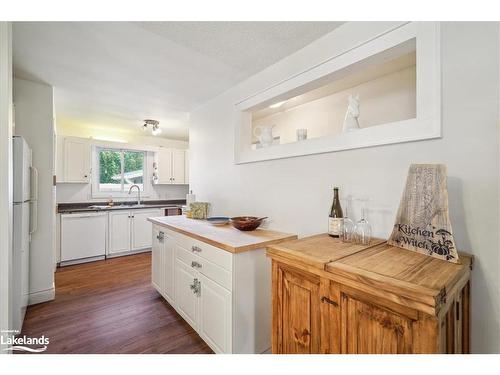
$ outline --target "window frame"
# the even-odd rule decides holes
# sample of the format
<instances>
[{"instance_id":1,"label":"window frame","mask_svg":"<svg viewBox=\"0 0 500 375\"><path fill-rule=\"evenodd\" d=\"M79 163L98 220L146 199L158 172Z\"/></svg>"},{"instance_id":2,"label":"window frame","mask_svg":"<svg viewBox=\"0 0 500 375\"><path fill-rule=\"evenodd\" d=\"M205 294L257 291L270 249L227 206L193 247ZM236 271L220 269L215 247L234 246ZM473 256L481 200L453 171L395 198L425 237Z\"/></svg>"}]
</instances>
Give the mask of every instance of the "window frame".
<instances>
[{"instance_id":1,"label":"window frame","mask_svg":"<svg viewBox=\"0 0 500 375\"><path fill-rule=\"evenodd\" d=\"M123 177L125 165L124 164L124 152L138 152L143 153L143 191L141 191L141 197L149 197L150 192L149 189L149 184L147 183L148 169L148 150L132 149L120 147L114 147L95 145L92 148L92 166L91 181L92 179L91 188L91 192L92 198L102 198L106 197L117 198L122 198L129 197L128 191L123 190L125 185ZM122 177L121 184L121 191L103 191L99 189L99 184L100 168L99 157L101 151L109 151L120 152L121 168L121 173Z\"/></svg>"}]
</instances>

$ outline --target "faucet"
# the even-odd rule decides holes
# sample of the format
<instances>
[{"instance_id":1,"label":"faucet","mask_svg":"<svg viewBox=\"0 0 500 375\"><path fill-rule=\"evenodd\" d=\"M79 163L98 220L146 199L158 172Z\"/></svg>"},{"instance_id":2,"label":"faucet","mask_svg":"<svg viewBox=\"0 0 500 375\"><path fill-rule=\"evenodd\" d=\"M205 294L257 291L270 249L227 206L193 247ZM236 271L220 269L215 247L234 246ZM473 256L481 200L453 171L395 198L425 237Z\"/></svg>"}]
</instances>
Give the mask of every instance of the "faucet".
<instances>
[{"instance_id":1,"label":"faucet","mask_svg":"<svg viewBox=\"0 0 500 375\"><path fill-rule=\"evenodd\" d=\"M137 185L135 184L131 186L128 193L130 195L132 190L134 187L137 188L138 195L137 204L138 205L142 204L141 203L140 196L140 187Z\"/></svg>"}]
</instances>

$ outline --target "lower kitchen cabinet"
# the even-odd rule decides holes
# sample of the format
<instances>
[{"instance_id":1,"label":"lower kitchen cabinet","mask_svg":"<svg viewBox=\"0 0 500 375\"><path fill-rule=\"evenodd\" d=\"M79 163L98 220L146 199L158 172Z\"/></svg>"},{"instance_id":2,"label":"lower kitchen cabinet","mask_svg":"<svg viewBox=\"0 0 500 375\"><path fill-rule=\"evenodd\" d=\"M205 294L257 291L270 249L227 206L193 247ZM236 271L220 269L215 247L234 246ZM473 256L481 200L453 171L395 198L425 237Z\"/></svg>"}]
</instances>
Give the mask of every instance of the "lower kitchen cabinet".
<instances>
[{"instance_id":1,"label":"lower kitchen cabinet","mask_svg":"<svg viewBox=\"0 0 500 375\"><path fill-rule=\"evenodd\" d=\"M227 353L231 347L231 305L232 301L231 296L231 292L203 275L199 274L199 334L211 347L215 347L217 352L223 353Z\"/></svg>"},{"instance_id":2,"label":"lower kitchen cabinet","mask_svg":"<svg viewBox=\"0 0 500 375\"><path fill-rule=\"evenodd\" d=\"M196 330L198 329L199 305L199 277L197 272L189 266L180 260L176 258L175 263L175 305L180 315Z\"/></svg>"},{"instance_id":3,"label":"lower kitchen cabinet","mask_svg":"<svg viewBox=\"0 0 500 375\"><path fill-rule=\"evenodd\" d=\"M109 236L108 257L123 255L133 252L141 251L152 247L152 239L151 235L152 225L147 219L148 217L163 216L161 209L153 209L118 210L109 212Z\"/></svg>"},{"instance_id":4,"label":"lower kitchen cabinet","mask_svg":"<svg viewBox=\"0 0 500 375\"><path fill-rule=\"evenodd\" d=\"M130 211L116 211L109 213L109 222L108 226L109 230L109 237L108 255L118 254L130 251L130 223L131 215Z\"/></svg>"},{"instance_id":5,"label":"lower kitchen cabinet","mask_svg":"<svg viewBox=\"0 0 500 375\"><path fill-rule=\"evenodd\" d=\"M153 230L152 245L152 284L162 295L169 303L173 303L174 299L174 249L175 243L172 238L166 235L163 231L158 232Z\"/></svg>"},{"instance_id":6,"label":"lower kitchen cabinet","mask_svg":"<svg viewBox=\"0 0 500 375\"><path fill-rule=\"evenodd\" d=\"M270 281L270 261L265 257L265 248L259 248L239 253L233 253L198 240L189 236L159 225L153 225L153 238L163 238L163 242L155 241L153 246L152 267L152 284L190 325L195 329L203 340L217 353L262 353L270 349L271 306ZM161 284L160 279L174 275L174 299L169 298ZM162 260L162 253L175 258L172 262ZM166 217L161 220L190 220L182 217ZM209 230L213 230L210 224L206 224Z\"/></svg>"}]
</instances>

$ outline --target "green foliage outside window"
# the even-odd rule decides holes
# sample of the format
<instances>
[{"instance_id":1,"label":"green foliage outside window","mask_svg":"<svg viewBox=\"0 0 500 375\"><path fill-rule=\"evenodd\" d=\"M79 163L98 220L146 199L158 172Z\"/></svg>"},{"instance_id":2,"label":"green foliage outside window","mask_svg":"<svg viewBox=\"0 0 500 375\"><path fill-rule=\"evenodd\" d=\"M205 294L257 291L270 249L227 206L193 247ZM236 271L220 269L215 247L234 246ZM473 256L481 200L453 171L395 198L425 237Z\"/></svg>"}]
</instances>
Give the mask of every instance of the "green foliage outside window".
<instances>
[{"instance_id":1,"label":"green foliage outside window","mask_svg":"<svg viewBox=\"0 0 500 375\"><path fill-rule=\"evenodd\" d=\"M143 173L144 167L144 152L109 150L99 150L99 180L100 184L121 184L123 178L121 164L121 156L123 151L123 160L124 164L123 173L139 171ZM139 177L134 178L135 182L139 182L142 183L142 173Z\"/></svg>"}]
</instances>

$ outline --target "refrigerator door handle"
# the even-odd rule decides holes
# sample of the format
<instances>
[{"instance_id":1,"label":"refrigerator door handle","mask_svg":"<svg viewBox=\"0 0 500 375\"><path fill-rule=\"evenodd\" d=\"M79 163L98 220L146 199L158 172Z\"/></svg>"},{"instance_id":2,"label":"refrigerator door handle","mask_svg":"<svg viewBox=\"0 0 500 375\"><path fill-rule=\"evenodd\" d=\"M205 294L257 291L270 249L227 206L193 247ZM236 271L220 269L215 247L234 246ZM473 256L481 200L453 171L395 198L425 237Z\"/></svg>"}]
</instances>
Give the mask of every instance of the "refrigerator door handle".
<instances>
[{"instance_id":1,"label":"refrigerator door handle","mask_svg":"<svg viewBox=\"0 0 500 375\"><path fill-rule=\"evenodd\" d=\"M37 215L38 205L38 170L34 167L30 167L31 170L30 183L31 184L30 189L30 235L34 233L37 229L38 225Z\"/></svg>"},{"instance_id":2,"label":"refrigerator door handle","mask_svg":"<svg viewBox=\"0 0 500 375\"><path fill-rule=\"evenodd\" d=\"M30 167L31 173L30 180L31 184L30 189L30 200L33 201L37 201L38 199L38 172L37 168L33 167Z\"/></svg>"},{"instance_id":3,"label":"refrigerator door handle","mask_svg":"<svg viewBox=\"0 0 500 375\"><path fill-rule=\"evenodd\" d=\"M34 233L37 229L38 225L37 215L38 207L38 202L35 200L29 202L30 208L30 230L29 228L30 235Z\"/></svg>"}]
</instances>

